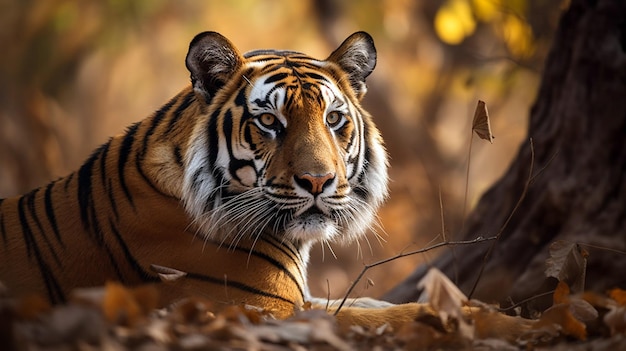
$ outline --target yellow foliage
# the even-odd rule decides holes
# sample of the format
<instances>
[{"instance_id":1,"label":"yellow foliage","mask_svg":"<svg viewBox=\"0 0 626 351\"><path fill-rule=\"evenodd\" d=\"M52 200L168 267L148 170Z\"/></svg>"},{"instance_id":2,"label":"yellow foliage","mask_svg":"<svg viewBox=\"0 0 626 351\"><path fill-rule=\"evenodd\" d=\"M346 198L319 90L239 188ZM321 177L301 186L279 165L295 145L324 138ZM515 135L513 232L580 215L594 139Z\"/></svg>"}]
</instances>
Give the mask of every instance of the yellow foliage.
<instances>
[{"instance_id":1,"label":"yellow foliage","mask_svg":"<svg viewBox=\"0 0 626 351\"><path fill-rule=\"evenodd\" d=\"M474 10L474 13L478 20L485 22L490 22L500 14L501 0L472 0L472 6Z\"/></svg>"},{"instance_id":2,"label":"yellow foliage","mask_svg":"<svg viewBox=\"0 0 626 351\"><path fill-rule=\"evenodd\" d=\"M508 15L504 19L502 26L505 43L512 54L518 57L527 57L532 55L535 49L533 39L533 35L532 30L528 24L516 16L512 15Z\"/></svg>"},{"instance_id":3,"label":"yellow foliage","mask_svg":"<svg viewBox=\"0 0 626 351\"><path fill-rule=\"evenodd\" d=\"M444 42L448 44L455 45L460 43L468 36L474 32L476 25L469 2L466 0L449 0L441 7L440 7L435 16L434 23L435 30L439 38Z\"/></svg>"}]
</instances>

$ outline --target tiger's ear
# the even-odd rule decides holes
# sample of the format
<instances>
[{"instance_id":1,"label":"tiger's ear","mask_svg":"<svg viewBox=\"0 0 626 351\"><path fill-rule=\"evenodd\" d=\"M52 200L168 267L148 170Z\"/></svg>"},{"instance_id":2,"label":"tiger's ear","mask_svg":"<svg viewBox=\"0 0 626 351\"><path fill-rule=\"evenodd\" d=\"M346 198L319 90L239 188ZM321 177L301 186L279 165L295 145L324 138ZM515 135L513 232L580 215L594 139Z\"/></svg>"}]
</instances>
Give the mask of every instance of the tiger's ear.
<instances>
[{"instance_id":1,"label":"tiger's ear","mask_svg":"<svg viewBox=\"0 0 626 351\"><path fill-rule=\"evenodd\" d=\"M186 66L191 74L191 79L194 90L203 94L208 104L218 90L223 87L235 72L241 67L243 59L239 52L229 40L220 34L215 32L204 32L199 34L191 41L188 53L186 57Z\"/></svg>"},{"instance_id":2,"label":"tiger's ear","mask_svg":"<svg viewBox=\"0 0 626 351\"><path fill-rule=\"evenodd\" d=\"M373 71L376 65L376 60L377 56L376 51L372 37L368 33L360 31L351 35L329 56L327 60L338 64L342 69L348 73L351 85L357 96L360 100L364 96L367 90L365 82L366 77Z\"/></svg>"}]
</instances>

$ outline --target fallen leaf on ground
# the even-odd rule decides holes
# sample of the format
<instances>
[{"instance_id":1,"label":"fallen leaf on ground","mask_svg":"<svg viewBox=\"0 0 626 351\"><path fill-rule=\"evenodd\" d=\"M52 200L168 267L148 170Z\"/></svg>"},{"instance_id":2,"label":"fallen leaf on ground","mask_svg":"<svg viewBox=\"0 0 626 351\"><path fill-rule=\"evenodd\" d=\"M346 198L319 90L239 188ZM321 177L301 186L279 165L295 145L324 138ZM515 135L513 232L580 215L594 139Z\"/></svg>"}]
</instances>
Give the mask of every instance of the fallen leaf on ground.
<instances>
[{"instance_id":1,"label":"fallen leaf on ground","mask_svg":"<svg viewBox=\"0 0 626 351\"><path fill-rule=\"evenodd\" d=\"M577 293L582 293L584 288L587 260L588 253L577 244L561 240L551 243L549 250L549 257L546 261L546 268L545 272L546 276L555 278L568 284L572 292Z\"/></svg>"}]
</instances>

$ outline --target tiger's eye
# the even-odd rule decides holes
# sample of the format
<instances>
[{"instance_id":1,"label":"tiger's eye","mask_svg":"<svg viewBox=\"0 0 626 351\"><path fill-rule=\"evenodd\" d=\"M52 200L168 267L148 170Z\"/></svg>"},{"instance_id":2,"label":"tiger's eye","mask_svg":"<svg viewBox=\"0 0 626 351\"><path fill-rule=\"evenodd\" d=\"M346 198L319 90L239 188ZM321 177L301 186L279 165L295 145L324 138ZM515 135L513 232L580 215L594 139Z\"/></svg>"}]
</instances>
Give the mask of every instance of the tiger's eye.
<instances>
[{"instance_id":1,"label":"tiger's eye","mask_svg":"<svg viewBox=\"0 0 626 351\"><path fill-rule=\"evenodd\" d=\"M327 115L326 120L327 124L331 127L335 127L336 126L341 122L342 118L342 117L341 113L337 111L333 111Z\"/></svg>"},{"instance_id":2,"label":"tiger's eye","mask_svg":"<svg viewBox=\"0 0 626 351\"><path fill-rule=\"evenodd\" d=\"M273 115L269 113L265 113L261 115L259 119L262 124L269 127L270 126L271 126L275 123L276 119L277 118Z\"/></svg>"}]
</instances>

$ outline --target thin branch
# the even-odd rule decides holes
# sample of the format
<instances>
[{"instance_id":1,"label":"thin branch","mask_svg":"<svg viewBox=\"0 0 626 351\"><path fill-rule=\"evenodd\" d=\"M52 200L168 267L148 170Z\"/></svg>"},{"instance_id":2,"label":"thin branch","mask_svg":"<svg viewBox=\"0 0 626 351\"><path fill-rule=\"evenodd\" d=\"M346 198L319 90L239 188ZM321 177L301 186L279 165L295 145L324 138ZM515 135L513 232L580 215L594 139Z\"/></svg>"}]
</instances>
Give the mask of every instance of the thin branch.
<instances>
[{"instance_id":1,"label":"thin branch","mask_svg":"<svg viewBox=\"0 0 626 351\"><path fill-rule=\"evenodd\" d=\"M474 128L471 128L471 135L469 143L468 152L466 172L465 187L463 206L461 230L462 231L463 231L465 224L466 216L467 200L468 196L469 182L470 171L471 157L472 144L474 132Z\"/></svg>"},{"instance_id":2,"label":"thin branch","mask_svg":"<svg viewBox=\"0 0 626 351\"><path fill-rule=\"evenodd\" d=\"M533 174L535 154L533 142L532 138L530 138L530 146L531 156L529 173L522 192L516 204L496 235L496 239L489 248L485 255L478 275L468 296L468 299L471 299L475 291L479 281L490 258L492 253L494 250L497 243L514 215L527 195L528 189L533 179Z\"/></svg>"},{"instance_id":3,"label":"thin branch","mask_svg":"<svg viewBox=\"0 0 626 351\"><path fill-rule=\"evenodd\" d=\"M504 308L498 308L499 313L500 312L506 312L515 308L522 305L523 304L533 300L539 298L553 294L555 290L552 290L532 296L514 304L508 307Z\"/></svg>"},{"instance_id":4,"label":"thin branch","mask_svg":"<svg viewBox=\"0 0 626 351\"><path fill-rule=\"evenodd\" d=\"M373 268L378 266L395 260L401 258L422 253L446 246L470 245L479 243L498 239L496 236L490 237L482 237L480 236L471 240L442 242L420 249L404 253L400 253L395 256L388 258L369 264L365 265L360 273L351 285L348 290L334 314L337 315L358 283L369 269Z\"/></svg>"},{"instance_id":5,"label":"thin branch","mask_svg":"<svg viewBox=\"0 0 626 351\"><path fill-rule=\"evenodd\" d=\"M578 242L573 242L581 246L584 246L590 248L606 251L622 255L626 255L626 252L621 250L611 248L593 244Z\"/></svg>"},{"instance_id":6,"label":"thin branch","mask_svg":"<svg viewBox=\"0 0 626 351\"><path fill-rule=\"evenodd\" d=\"M439 200L440 213L441 223L441 228L443 241L445 242L448 240L446 236L445 223L443 205L441 190L441 188L440 186L438 190Z\"/></svg>"}]
</instances>

